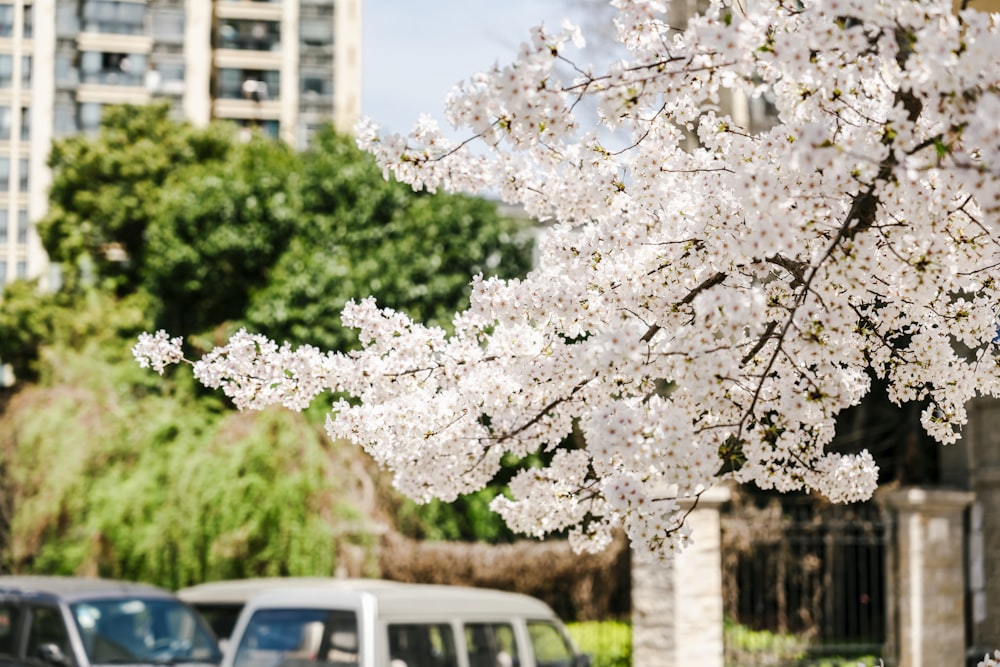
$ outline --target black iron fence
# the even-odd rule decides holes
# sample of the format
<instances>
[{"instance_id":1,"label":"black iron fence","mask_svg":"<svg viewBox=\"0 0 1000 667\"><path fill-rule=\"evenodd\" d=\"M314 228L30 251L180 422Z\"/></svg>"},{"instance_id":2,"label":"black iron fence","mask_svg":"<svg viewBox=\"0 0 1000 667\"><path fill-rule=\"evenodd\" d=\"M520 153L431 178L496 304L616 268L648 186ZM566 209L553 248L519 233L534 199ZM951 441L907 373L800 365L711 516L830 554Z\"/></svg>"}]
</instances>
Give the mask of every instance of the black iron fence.
<instances>
[{"instance_id":1,"label":"black iron fence","mask_svg":"<svg viewBox=\"0 0 1000 667\"><path fill-rule=\"evenodd\" d=\"M886 557L887 527L879 508L871 503L835 507L810 497L758 498L739 496L722 517L723 590L726 620L725 645L727 667L754 667L758 665L838 667L842 664L856 665L859 659L874 664L886 639Z\"/></svg>"}]
</instances>

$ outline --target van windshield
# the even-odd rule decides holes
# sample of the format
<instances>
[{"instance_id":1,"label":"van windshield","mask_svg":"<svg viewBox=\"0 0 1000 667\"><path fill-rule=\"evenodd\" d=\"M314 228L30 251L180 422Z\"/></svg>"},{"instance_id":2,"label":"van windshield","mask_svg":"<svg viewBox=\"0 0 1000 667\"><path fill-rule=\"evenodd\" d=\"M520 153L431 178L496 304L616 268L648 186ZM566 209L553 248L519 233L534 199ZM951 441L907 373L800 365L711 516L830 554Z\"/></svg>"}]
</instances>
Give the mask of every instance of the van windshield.
<instances>
[{"instance_id":1,"label":"van windshield","mask_svg":"<svg viewBox=\"0 0 1000 667\"><path fill-rule=\"evenodd\" d=\"M338 667L359 664L359 648L358 623L354 612L341 610L303 609L261 609L252 614L243 633L233 661L234 667L293 667L298 663L311 663L310 667L324 663Z\"/></svg>"},{"instance_id":2,"label":"van windshield","mask_svg":"<svg viewBox=\"0 0 1000 667\"><path fill-rule=\"evenodd\" d=\"M143 663L166 664L193 663L219 663L221 658L216 639L192 610L179 601L167 598L106 598L76 602L70 608L81 636L89 661L93 664L128 664Z\"/></svg>"}]
</instances>

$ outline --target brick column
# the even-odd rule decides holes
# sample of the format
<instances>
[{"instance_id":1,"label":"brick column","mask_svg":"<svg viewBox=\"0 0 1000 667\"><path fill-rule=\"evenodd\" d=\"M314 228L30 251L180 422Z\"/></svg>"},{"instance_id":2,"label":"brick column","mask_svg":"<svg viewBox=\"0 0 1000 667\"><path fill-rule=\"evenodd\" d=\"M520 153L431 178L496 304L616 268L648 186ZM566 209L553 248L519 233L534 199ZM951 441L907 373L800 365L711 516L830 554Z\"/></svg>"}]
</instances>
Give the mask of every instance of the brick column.
<instances>
[{"instance_id":1,"label":"brick column","mask_svg":"<svg viewBox=\"0 0 1000 667\"><path fill-rule=\"evenodd\" d=\"M964 667L966 647L964 581L964 512L974 499L972 492L928 488L908 487L880 495L883 502L895 515L895 534L892 546L894 571L890 572L890 586L889 613L897 612L896 637L889 642L898 649L897 664L908 667Z\"/></svg>"},{"instance_id":2,"label":"brick column","mask_svg":"<svg viewBox=\"0 0 1000 667\"><path fill-rule=\"evenodd\" d=\"M672 562L656 563L634 563L632 568L633 646L633 665L645 667L723 667L723 613L721 567L721 527L719 513L720 506L729 498L729 490L723 486L706 491L686 520L692 529L692 544Z\"/></svg>"}]
</instances>

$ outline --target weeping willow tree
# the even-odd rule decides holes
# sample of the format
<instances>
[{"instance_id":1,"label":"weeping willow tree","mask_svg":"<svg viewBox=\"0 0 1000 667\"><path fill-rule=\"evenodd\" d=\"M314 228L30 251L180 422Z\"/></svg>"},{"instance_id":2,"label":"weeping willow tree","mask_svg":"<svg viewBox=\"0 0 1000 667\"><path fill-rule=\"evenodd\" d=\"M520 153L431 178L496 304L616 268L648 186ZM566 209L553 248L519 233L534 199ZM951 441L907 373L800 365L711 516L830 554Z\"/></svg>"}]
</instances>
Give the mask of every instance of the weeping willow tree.
<instances>
[{"instance_id":1,"label":"weeping willow tree","mask_svg":"<svg viewBox=\"0 0 1000 667\"><path fill-rule=\"evenodd\" d=\"M95 321L89 331L67 332L86 341L82 346L56 345L45 351L43 382L12 396L0 424L0 437L5 474L3 507L9 524L4 569L21 572L84 573L152 582L171 588L218 578L271 575L332 574L337 566L337 553L344 540L365 543L361 509L356 506L357 467L348 475L350 451L330 441L309 417L280 410L245 415L223 407L214 397L196 395L183 371L160 387L137 371L119 337L94 335L112 311L111 325L128 323L127 309L102 300L84 309ZM82 315L75 325L87 330L87 315Z\"/></svg>"}]
</instances>

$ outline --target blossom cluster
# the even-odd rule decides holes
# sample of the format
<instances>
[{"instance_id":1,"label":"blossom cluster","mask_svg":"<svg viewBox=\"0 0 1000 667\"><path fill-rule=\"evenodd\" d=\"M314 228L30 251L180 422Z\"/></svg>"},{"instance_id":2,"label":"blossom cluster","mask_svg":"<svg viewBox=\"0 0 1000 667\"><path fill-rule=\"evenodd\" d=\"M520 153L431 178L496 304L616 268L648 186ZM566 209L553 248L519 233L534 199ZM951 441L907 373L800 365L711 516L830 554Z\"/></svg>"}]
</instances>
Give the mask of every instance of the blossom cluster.
<instances>
[{"instance_id":1,"label":"blossom cluster","mask_svg":"<svg viewBox=\"0 0 1000 667\"><path fill-rule=\"evenodd\" d=\"M455 316L451 331L427 327L368 299L347 305L343 320L360 331L361 350L331 354L284 346L244 333L198 362L198 375L248 409L275 402L300 408L326 388L340 392L327 426L331 437L354 440L395 475L396 486L416 499L451 499L489 483L506 455L544 454L545 466L523 470L493 506L512 527L535 536L566 530L579 550L600 549L623 526L638 554L666 558L689 540L683 517L706 489L725 478L770 489L816 491L842 503L870 497L879 471L869 453L829 452L838 414L862 400L878 377L896 402L927 401L921 424L940 443L954 443L967 417L965 404L976 395L1000 396L1000 226L1000 17L968 10L954 13L948 0L755 0L751 3L710 0L704 12L690 16L657 0L615 0L617 33L629 57L600 71L573 62L579 30L535 28L513 62L469 78L448 99L448 120L472 138L457 144L423 118L409 136L383 134L372 121L360 128L359 141L391 174L417 188L494 192L546 223L536 267L524 280L472 279L471 306ZM177 357L159 339L141 341L136 354L156 368ZM565 449L569 434L582 435L583 446ZM764 118L746 110L770 108Z\"/></svg>"},{"instance_id":2,"label":"blossom cluster","mask_svg":"<svg viewBox=\"0 0 1000 667\"><path fill-rule=\"evenodd\" d=\"M154 334L144 333L140 334L137 342L132 348L133 355L141 368L150 368L162 375L168 365L179 363L183 360L182 346L183 340L179 337L170 337L166 331L160 330Z\"/></svg>"},{"instance_id":3,"label":"blossom cluster","mask_svg":"<svg viewBox=\"0 0 1000 667\"><path fill-rule=\"evenodd\" d=\"M983 660L977 663L977 667L1000 667L1000 650L996 650L992 656L988 654L984 655Z\"/></svg>"}]
</instances>

